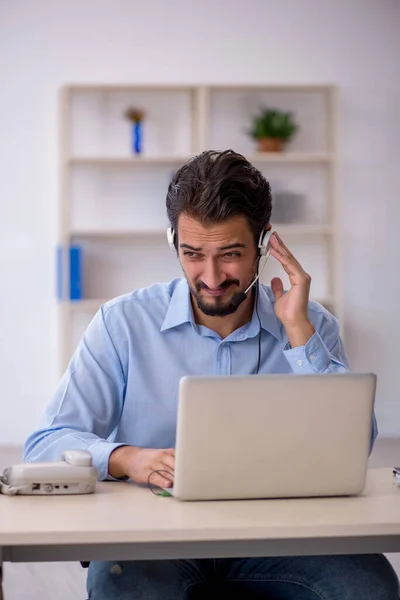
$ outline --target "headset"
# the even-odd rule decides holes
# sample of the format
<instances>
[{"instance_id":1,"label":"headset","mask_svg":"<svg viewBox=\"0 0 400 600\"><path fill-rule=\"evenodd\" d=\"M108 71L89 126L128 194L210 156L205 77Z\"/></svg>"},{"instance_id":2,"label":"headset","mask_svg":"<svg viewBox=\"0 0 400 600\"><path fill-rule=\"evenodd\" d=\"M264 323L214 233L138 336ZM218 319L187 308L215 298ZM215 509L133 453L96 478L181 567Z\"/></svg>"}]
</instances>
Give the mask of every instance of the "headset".
<instances>
[{"instance_id":1,"label":"headset","mask_svg":"<svg viewBox=\"0 0 400 600\"><path fill-rule=\"evenodd\" d=\"M262 230L258 242L258 251L259 249L258 262L265 255L265 261L260 271L259 269L256 276L247 288L246 290L235 294L231 300L232 304L237 308L247 297L249 291L257 281L265 267L266 264L269 257L271 248L269 242L273 231ZM175 233L172 227L167 228L167 240L171 250L176 251L175 242Z\"/></svg>"}]
</instances>

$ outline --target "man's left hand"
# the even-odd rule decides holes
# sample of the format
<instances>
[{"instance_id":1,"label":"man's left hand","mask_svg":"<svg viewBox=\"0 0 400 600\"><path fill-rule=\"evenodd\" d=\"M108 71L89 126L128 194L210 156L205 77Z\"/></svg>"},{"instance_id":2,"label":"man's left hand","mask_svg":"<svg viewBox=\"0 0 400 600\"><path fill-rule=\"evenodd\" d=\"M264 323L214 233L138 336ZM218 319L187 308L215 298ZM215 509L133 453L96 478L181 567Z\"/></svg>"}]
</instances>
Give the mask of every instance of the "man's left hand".
<instances>
[{"instance_id":1,"label":"man's left hand","mask_svg":"<svg viewBox=\"0 0 400 600\"><path fill-rule=\"evenodd\" d=\"M292 347L301 346L305 345L315 332L314 328L308 317L308 305L311 282L311 278L309 274L305 272L303 268L284 243L275 231L270 239L271 251L271 255L278 260L289 277L292 288L285 293L282 280L277 277L272 279L271 286L275 299L275 314L284 326L290 343Z\"/></svg>"}]
</instances>

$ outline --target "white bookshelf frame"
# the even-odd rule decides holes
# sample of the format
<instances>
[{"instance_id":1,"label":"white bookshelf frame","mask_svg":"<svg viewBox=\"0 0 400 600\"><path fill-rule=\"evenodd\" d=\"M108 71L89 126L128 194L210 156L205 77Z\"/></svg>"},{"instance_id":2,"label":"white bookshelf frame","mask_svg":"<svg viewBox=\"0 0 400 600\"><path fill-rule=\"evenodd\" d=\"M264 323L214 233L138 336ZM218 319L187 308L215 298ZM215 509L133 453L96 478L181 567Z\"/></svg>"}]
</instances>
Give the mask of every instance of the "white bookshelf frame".
<instances>
[{"instance_id":1,"label":"white bookshelf frame","mask_svg":"<svg viewBox=\"0 0 400 600\"><path fill-rule=\"evenodd\" d=\"M60 90L59 133L59 179L60 183L59 206L59 243L67 247L74 238L85 239L116 239L128 241L140 236L166 236L165 229L116 229L104 230L74 229L71 225L71 169L76 165L85 165L105 168L118 166L128 169L140 169L141 165L166 166L178 166L185 163L192 156L209 147L211 120L211 93L220 91L289 92L321 93L325 96L328 142L326 152L312 152L254 153L245 155L252 163L296 165L322 165L327 171L327 197L324 201L329 211L328 223L319 225L309 224L280 225L278 230L289 242L292 236L307 238L322 237L329 240L328 271L328 287L331 291L329 298L315 298L332 309L341 323L343 315L341 279L340 207L338 187L338 145L338 89L332 85L176 85L103 85L83 84L66 86ZM183 155L151 156L112 156L74 155L70 154L71 100L73 94L91 92L106 94L125 92L169 92L190 92L191 132L191 152ZM65 299L59 302L59 354L61 372L65 369L73 352L72 341L72 320L76 312L93 313L109 298L95 298L76 301ZM67 289L67 275L69 268L66 257L63 271L65 279L63 288Z\"/></svg>"}]
</instances>

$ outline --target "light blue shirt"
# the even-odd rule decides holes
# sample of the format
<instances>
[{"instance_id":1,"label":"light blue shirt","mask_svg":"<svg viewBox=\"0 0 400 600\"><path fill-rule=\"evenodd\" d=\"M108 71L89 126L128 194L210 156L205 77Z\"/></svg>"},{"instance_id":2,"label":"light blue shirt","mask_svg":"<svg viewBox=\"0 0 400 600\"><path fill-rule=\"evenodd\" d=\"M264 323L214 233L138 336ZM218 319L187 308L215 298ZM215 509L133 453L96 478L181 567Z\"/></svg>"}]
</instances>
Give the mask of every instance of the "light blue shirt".
<instances>
[{"instance_id":1,"label":"light blue shirt","mask_svg":"<svg viewBox=\"0 0 400 600\"><path fill-rule=\"evenodd\" d=\"M185 279L175 279L167 284L157 284L114 299L101 307L88 327L47 409L25 444L24 458L28 461L59 460L62 451L68 449L88 449L101 479L111 478L108 473L109 454L122 444L151 448L169 448L175 446L176 424L179 380L185 375L250 374L256 372L258 361L258 337L260 326L255 309L251 321L223 339L214 331L194 322L188 285ZM258 307L261 329L261 359L259 373L267 374L302 373L341 373L349 369L336 318L319 304L310 301L308 312L316 331L305 346L291 348L283 326L274 313L274 298L270 287L260 285ZM376 424L374 419L371 447L376 436Z\"/></svg>"}]
</instances>

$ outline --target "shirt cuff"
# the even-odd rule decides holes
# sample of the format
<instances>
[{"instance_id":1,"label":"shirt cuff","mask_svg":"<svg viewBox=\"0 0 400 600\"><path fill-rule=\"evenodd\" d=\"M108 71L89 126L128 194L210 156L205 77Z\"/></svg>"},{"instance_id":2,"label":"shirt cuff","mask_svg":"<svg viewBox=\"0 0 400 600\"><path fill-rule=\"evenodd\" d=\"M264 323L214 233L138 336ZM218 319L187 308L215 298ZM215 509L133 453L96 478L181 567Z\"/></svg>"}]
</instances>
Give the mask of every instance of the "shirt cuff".
<instances>
[{"instance_id":1,"label":"shirt cuff","mask_svg":"<svg viewBox=\"0 0 400 600\"><path fill-rule=\"evenodd\" d=\"M98 480L102 481L107 479L115 481L119 481L122 479L117 479L112 477L108 472L108 466L110 454L117 448L128 444L124 443L113 443L101 440L91 445L86 449L92 454L93 462L94 466L96 466L98 470ZM122 480L128 479L128 477L124 477Z\"/></svg>"},{"instance_id":2,"label":"shirt cuff","mask_svg":"<svg viewBox=\"0 0 400 600\"><path fill-rule=\"evenodd\" d=\"M289 341L284 347L283 352L291 367L296 374L306 374L323 373L329 368L331 361L331 356L329 351L322 340L318 332L315 332L305 345L294 348L291 348Z\"/></svg>"}]
</instances>

